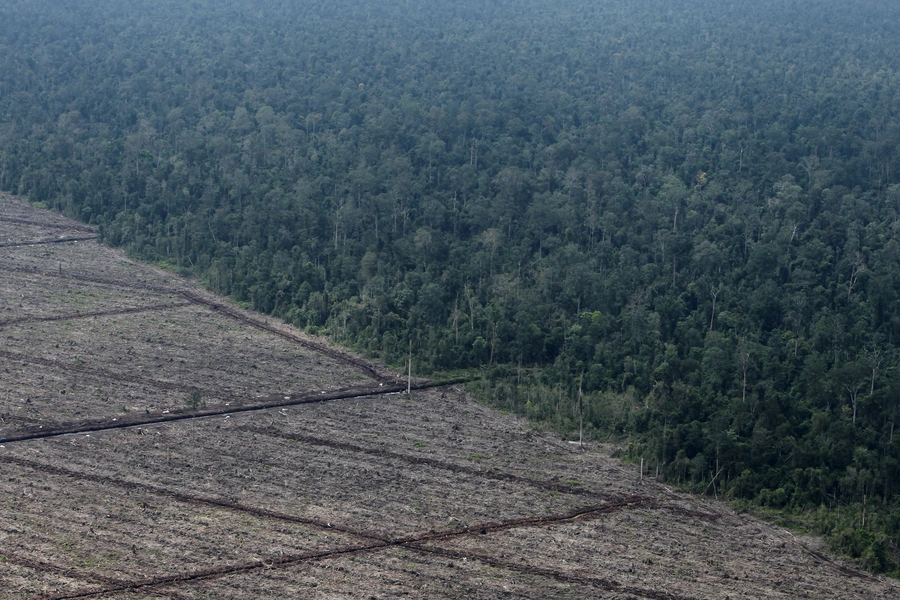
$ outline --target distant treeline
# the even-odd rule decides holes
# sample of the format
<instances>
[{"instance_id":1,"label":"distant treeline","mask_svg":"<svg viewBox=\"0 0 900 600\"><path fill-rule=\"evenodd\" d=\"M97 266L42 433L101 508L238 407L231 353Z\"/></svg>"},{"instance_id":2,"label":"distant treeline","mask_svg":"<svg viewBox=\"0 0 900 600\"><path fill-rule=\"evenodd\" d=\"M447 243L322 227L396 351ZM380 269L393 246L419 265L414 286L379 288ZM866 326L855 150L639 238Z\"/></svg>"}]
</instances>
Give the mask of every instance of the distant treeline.
<instances>
[{"instance_id":1,"label":"distant treeline","mask_svg":"<svg viewBox=\"0 0 900 600\"><path fill-rule=\"evenodd\" d=\"M477 391L496 405L537 419L566 434L620 440L656 474L704 492L800 514L869 568L897 573L900 568L900 332L900 77L900 4L857 0L665 1L422 1L360 0L131 2L8 0L0 8L0 187L100 227L107 242L202 278L211 289L398 365L412 346L417 372L470 369L484 374Z\"/></svg>"}]
</instances>

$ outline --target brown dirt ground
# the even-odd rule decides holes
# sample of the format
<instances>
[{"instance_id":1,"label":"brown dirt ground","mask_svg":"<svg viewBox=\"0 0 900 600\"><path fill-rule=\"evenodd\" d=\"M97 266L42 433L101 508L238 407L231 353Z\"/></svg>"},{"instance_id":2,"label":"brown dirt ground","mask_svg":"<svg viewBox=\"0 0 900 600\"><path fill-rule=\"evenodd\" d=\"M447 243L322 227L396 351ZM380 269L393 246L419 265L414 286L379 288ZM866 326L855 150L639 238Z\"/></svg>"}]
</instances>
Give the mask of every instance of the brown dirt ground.
<instances>
[{"instance_id":1,"label":"brown dirt ground","mask_svg":"<svg viewBox=\"0 0 900 600\"><path fill-rule=\"evenodd\" d=\"M0 443L0 598L505 598L857 598L900 597L898 581L865 575L822 553L821 544L733 511L723 504L676 493L611 457L611 446L588 444L583 448L531 429L523 420L476 405L459 387L447 387L403 393L375 393L317 403L212 415L165 423L151 421L164 414L186 413L193 389L209 407L249 406L267 399L356 387L376 391L384 384L352 358L285 326L236 308L214 309L209 303L227 304L167 272L131 262L117 252L90 241L0 247L0 438L68 427L68 435ZM88 234L84 228L10 197L0 198L0 240L30 241ZM78 425L117 422L135 423L132 428L84 431Z\"/></svg>"}]
</instances>

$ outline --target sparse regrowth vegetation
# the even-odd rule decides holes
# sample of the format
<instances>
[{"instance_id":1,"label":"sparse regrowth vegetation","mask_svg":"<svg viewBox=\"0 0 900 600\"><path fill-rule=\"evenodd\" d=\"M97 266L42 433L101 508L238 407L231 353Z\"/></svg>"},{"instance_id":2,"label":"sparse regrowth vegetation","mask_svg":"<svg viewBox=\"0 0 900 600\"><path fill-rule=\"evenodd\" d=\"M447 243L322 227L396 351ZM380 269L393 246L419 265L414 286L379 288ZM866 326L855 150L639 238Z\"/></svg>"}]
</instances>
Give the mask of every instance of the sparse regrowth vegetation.
<instances>
[{"instance_id":1,"label":"sparse regrowth vegetation","mask_svg":"<svg viewBox=\"0 0 900 600\"><path fill-rule=\"evenodd\" d=\"M186 406L192 410L196 411L197 410L205 405L205 401L203 400L202 393L197 389L192 389L189 393L185 401Z\"/></svg>"}]
</instances>

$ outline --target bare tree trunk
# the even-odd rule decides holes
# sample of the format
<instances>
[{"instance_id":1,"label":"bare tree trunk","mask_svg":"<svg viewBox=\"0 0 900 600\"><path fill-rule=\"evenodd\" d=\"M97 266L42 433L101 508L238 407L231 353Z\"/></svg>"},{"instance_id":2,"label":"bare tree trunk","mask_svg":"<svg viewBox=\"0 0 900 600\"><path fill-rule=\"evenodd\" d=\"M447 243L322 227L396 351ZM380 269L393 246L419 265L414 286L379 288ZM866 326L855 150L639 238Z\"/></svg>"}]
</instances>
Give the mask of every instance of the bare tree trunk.
<instances>
[{"instance_id":1,"label":"bare tree trunk","mask_svg":"<svg viewBox=\"0 0 900 600\"><path fill-rule=\"evenodd\" d=\"M743 339L741 339L739 349L739 361L742 368L742 402L746 403L747 391L747 376L749 368L749 354L746 350Z\"/></svg>"},{"instance_id":2,"label":"bare tree trunk","mask_svg":"<svg viewBox=\"0 0 900 600\"><path fill-rule=\"evenodd\" d=\"M742 393L742 399L743 403L746 403L746 399L747 377L747 366L745 362L743 369Z\"/></svg>"},{"instance_id":3,"label":"bare tree trunk","mask_svg":"<svg viewBox=\"0 0 900 600\"><path fill-rule=\"evenodd\" d=\"M411 394L411 359L412 341L410 337L409 344L408 367L408 380L407 395L410 396Z\"/></svg>"},{"instance_id":4,"label":"bare tree trunk","mask_svg":"<svg viewBox=\"0 0 900 600\"><path fill-rule=\"evenodd\" d=\"M852 423L855 427L857 413L859 390L860 384L857 384L854 388L849 385L844 386L847 391L849 395L852 407Z\"/></svg>"},{"instance_id":5,"label":"bare tree trunk","mask_svg":"<svg viewBox=\"0 0 900 600\"><path fill-rule=\"evenodd\" d=\"M582 372L579 382L578 400L579 406L579 445L583 450L583 391L582 393L583 385L583 377L584 373Z\"/></svg>"}]
</instances>

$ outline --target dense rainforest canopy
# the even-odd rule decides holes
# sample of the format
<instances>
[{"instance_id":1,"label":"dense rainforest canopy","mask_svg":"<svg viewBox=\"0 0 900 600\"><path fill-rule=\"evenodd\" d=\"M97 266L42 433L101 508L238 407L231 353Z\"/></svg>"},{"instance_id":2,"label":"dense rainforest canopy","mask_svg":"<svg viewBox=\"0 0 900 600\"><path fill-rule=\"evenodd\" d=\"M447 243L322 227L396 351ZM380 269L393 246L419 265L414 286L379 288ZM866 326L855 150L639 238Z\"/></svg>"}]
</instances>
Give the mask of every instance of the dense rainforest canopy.
<instances>
[{"instance_id":1,"label":"dense rainforest canopy","mask_svg":"<svg viewBox=\"0 0 900 600\"><path fill-rule=\"evenodd\" d=\"M900 311L900 35L900 5L886 0L514 0L196 0L190 1L6 0L0 14L0 187L101 227L106 240L140 257L183 269L239 301L398 364L412 347L416 371L478 369L485 375L477 390L495 403L571 433L622 440L661 477L710 493L808 516L833 541L871 568L896 572L900 563Z\"/></svg>"}]
</instances>

